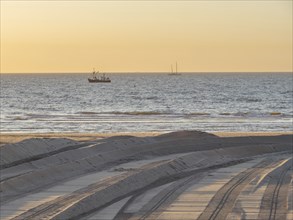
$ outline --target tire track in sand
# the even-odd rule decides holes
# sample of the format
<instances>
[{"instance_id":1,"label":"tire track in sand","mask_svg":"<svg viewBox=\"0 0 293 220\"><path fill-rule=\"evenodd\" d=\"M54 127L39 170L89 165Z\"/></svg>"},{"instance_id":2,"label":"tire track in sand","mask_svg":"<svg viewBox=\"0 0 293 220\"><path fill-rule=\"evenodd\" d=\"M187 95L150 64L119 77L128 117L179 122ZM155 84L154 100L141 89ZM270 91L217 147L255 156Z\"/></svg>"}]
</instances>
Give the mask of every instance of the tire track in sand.
<instances>
[{"instance_id":1,"label":"tire track in sand","mask_svg":"<svg viewBox=\"0 0 293 220\"><path fill-rule=\"evenodd\" d=\"M237 175L221 188L214 196L205 209L199 217L198 220L203 220L210 219L208 220L221 219L226 219L227 215L230 213L237 198L246 185L269 166L271 166L273 162L270 160L266 160L249 169L244 171Z\"/></svg>"},{"instance_id":2,"label":"tire track in sand","mask_svg":"<svg viewBox=\"0 0 293 220\"><path fill-rule=\"evenodd\" d=\"M261 219L273 220L274 219L286 219L287 211L287 198L289 186L291 180L290 169L292 169L292 157L284 163L270 174L270 180L263 197L258 218Z\"/></svg>"}]
</instances>

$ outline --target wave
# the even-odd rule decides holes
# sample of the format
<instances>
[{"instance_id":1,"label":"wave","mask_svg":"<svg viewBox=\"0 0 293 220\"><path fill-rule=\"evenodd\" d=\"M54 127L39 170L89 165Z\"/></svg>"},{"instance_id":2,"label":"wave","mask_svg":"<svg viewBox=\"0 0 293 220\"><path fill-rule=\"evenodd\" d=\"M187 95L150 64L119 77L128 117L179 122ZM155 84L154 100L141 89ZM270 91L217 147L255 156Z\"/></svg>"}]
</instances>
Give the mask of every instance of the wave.
<instances>
[{"instance_id":1,"label":"wave","mask_svg":"<svg viewBox=\"0 0 293 220\"><path fill-rule=\"evenodd\" d=\"M167 117L186 118L197 118L195 117L204 118L231 118L235 117L240 118L251 118L274 117L292 117L292 114L288 113L277 112L221 112L215 113L201 112L181 113L162 111L110 111L104 112L84 111L80 111L73 114L25 114L24 116L18 115L5 116L13 120L22 120L39 119L37 120L46 119L51 120L52 118L57 119L82 119L86 119L93 118L91 119L100 118L105 118L103 117L112 118L123 117L130 116L128 117L135 116L160 116L163 118Z\"/></svg>"},{"instance_id":2,"label":"wave","mask_svg":"<svg viewBox=\"0 0 293 220\"><path fill-rule=\"evenodd\" d=\"M69 116L66 114L41 114L33 113L29 113L24 115L27 117L25 118L30 119L40 119L45 118L43 119L49 118L64 117Z\"/></svg>"},{"instance_id":3,"label":"wave","mask_svg":"<svg viewBox=\"0 0 293 220\"><path fill-rule=\"evenodd\" d=\"M252 117L271 116L286 116L286 114L279 112L269 112L265 113L257 112L220 112L216 114L212 114L207 112L201 112L181 113L170 112L154 111L112 111L104 112L84 111L79 111L81 112L76 112L76 114L87 115L138 115L166 115L185 116L189 117L196 116L212 116L217 117L217 115L220 116L229 116L234 117L232 116L243 117Z\"/></svg>"},{"instance_id":4,"label":"wave","mask_svg":"<svg viewBox=\"0 0 293 220\"><path fill-rule=\"evenodd\" d=\"M88 115L99 114L101 113L95 112L86 111L82 111L80 112L76 112L76 114L83 114Z\"/></svg>"},{"instance_id":5,"label":"wave","mask_svg":"<svg viewBox=\"0 0 293 220\"><path fill-rule=\"evenodd\" d=\"M137 100L143 100L141 99L146 100L157 100L160 98L157 96L153 96L143 97L135 95L136 96L131 96L132 99Z\"/></svg>"},{"instance_id":6,"label":"wave","mask_svg":"<svg viewBox=\"0 0 293 220\"><path fill-rule=\"evenodd\" d=\"M244 97L236 99L236 101L245 102L249 102L247 103L254 102L261 102L262 100L263 99L253 98L245 98Z\"/></svg>"},{"instance_id":7,"label":"wave","mask_svg":"<svg viewBox=\"0 0 293 220\"><path fill-rule=\"evenodd\" d=\"M227 113L223 112L225 113L221 113L218 115L227 116L232 115L232 113Z\"/></svg>"},{"instance_id":8,"label":"wave","mask_svg":"<svg viewBox=\"0 0 293 220\"><path fill-rule=\"evenodd\" d=\"M28 118L27 117L17 116L12 119L14 120L28 120Z\"/></svg>"},{"instance_id":9,"label":"wave","mask_svg":"<svg viewBox=\"0 0 293 220\"><path fill-rule=\"evenodd\" d=\"M148 96L150 97L146 97L145 99L150 100L155 100L160 98L156 96Z\"/></svg>"},{"instance_id":10,"label":"wave","mask_svg":"<svg viewBox=\"0 0 293 220\"><path fill-rule=\"evenodd\" d=\"M87 111L83 111L81 112L77 112L77 114L85 114L89 115L98 114L106 114L123 115L160 115L167 114L169 113L165 113L156 111L134 111L126 112L118 111L102 112L93 112Z\"/></svg>"},{"instance_id":11,"label":"wave","mask_svg":"<svg viewBox=\"0 0 293 220\"><path fill-rule=\"evenodd\" d=\"M289 114L284 113L280 112L268 112L264 113L252 112L238 112L234 114L230 114L234 116L251 117L262 117L277 116L288 117L292 117L292 114L289 113Z\"/></svg>"},{"instance_id":12,"label":"wave","mask_svg":"<svg viewBox=\"0 0 293 220\"><path fill-rule=\"evenodd\" d=\"M288 117L292 115L288 114L285 114L281 112L269 112L265 113L257 112L243 112L229 113L223 112L225 113L220 113L217 115L224 116L229 116L246 117L259 117L276 116L282 116L286 117L286 116Z\"/></svg>"},{"instance_id":13,"label":"wave","mask_svg":"<svg viewBox=\"0 0 293 220\"><path fill-rule=\"evenodd\" d=\"M195 112L186 114L188 116L205 116L212 115L210 113L200 112Z\"/></svg>"},{"instance_id":14,"label":"wave","mask_svg":"<svg viewBox=\"0 0 293 220\"><path fill-rule=\"evenodd\" d=\"M279 93L281 94L293 94L293 91L292 90L289 90L285 91Z\"/></svg>"},{"instance_id":15,"label":"wave","mask_svg":"<svg viewBox=\"0 0 293 220\"><path fill-rule=\"evenodd\" d=\"M251 112L236 112L238 113L233 113L230 115L236 116L240 116L244 117L245 116L250 116L248 115L253 116L255 116L255 114Z\"/></svg>"},{"instance_id":16,"label":"wave","mask_svg":"<svg viewBox=\"0 0 293 220\"><path fill-rule=\"evenodd\" d=\"M167 113L160 112L154 111L135 111L131 112L116 112L116 114L120 114L131 115L158 115L169 114Z\"/></svg>"},{"instance_id":17,"label":"wave","mask_svg":"<svg viewBox=\"0 0 293 220\"><path fill-rule=\"evenodd\" d=\"M271 112L270 115L274 116L278 116L283 114L279 112L278 112Z\"/></svg>"}]
</instances>

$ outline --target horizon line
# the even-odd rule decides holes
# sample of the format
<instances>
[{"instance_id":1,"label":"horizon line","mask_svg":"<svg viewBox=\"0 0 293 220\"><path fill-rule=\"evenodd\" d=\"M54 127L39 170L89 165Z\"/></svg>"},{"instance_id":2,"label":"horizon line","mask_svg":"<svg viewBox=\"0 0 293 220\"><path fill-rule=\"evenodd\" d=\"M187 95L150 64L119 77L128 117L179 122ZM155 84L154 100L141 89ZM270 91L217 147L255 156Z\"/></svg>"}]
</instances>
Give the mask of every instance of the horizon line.
<instances>
[{"instance_id":1,"label":"horizon line","mask_svg":"<svg viewBox=\"0 0 293 220\"><path fill-rule=\"evenodd\" d=\"M186 74L192 74L211 73L261 73L276 73L280 74L285 73L293 73L293 69L292 71L195 71L197 72L189 71L181 72L179 73ZM165 71L121 71L103 71L99 73L103 73L112 74L110 73L119 74L167 74L171 72ZM69 72L11 72L1 73L0 71L0 74L6 74L4 75L13 74L88 74L93 72L73 72L67 71Z\"/></svg>"}]
</instances>

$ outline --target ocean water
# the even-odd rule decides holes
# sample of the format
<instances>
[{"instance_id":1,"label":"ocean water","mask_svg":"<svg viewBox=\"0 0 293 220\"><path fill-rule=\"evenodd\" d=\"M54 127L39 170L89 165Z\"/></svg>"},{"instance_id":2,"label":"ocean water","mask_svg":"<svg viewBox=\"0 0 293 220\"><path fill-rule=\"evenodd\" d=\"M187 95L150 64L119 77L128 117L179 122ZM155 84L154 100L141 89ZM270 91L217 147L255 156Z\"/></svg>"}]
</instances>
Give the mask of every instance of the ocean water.
<instances>
[{"instance_id":1,"label":"ocean water","mask_svg":"<svg viewBox=\"0 0 293 220\"><path fill-rule=\"evenodd\" d=\"M159 131L163 132L179 130L222 131L292 131L293 101L293 78L292 73L208 73L184 74L180 76L169 76L165 74L153 74L142 73L138 74L108 74L112 80L110 84L94 83L87 83L88 74L39 74L1 75L1 125L0 129L1 133L10 132L97 132L132 132Z\"/></svg>"}]
</instances>

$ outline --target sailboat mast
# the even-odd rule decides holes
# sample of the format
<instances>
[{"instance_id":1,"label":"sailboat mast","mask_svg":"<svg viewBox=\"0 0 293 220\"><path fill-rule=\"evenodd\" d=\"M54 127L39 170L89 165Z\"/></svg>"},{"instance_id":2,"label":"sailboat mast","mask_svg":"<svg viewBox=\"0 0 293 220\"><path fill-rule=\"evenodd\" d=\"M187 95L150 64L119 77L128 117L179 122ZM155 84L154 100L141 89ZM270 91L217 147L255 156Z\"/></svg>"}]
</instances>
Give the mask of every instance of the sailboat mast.
<instances>
[{"instance_id":1,"label":"sailboat mast","mask_svg":"<svg viewBox=\"0 0 293 220\"><path fill-rule=\"evenodd\" d=\"M177 61L176 63L176 75L177 73Z\"/></svg>"}]
</instances>

